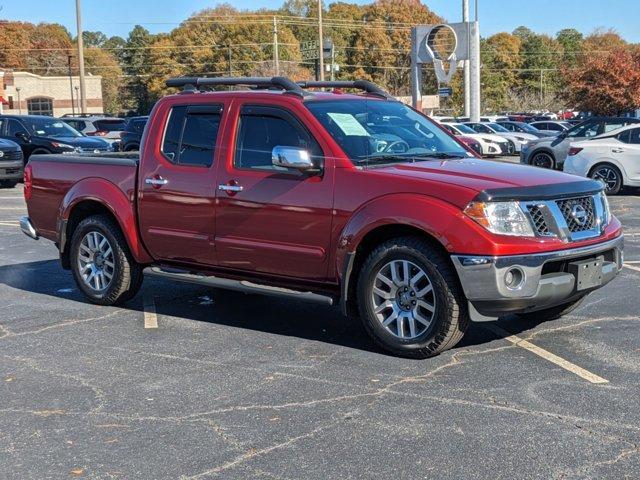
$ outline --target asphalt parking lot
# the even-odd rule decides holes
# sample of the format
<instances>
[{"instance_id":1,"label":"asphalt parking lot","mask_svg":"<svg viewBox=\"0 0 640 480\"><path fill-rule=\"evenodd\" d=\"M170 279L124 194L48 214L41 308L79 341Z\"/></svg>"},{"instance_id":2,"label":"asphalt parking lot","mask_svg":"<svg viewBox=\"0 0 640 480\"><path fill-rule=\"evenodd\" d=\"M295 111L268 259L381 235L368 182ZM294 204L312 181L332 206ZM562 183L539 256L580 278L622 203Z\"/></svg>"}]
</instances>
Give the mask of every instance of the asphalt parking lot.
<instances>
[{"instance_id":1,"label":"asphalt parking lot","mask_svg":"<svg viewBox=\"0 0 640 480\"><path fill-rule=\"evenodd\" d=\"M626 227L626 267L612 283L591 295L582 308L559 320L539 324L508 317L493 324L473 324L461 344L436 358L420 361L395 358L377 351L358 324L346 321L337 309L147 279L140 294L124 308L98 307L84 302L69 273L59 267L53 243L30 240L19 231L16 219L26 211L20 187L0 193L0 477L10 479L85 478L223 478L227 479L404 478L639 478L640 474L640 197L637 190L611 199L612 208Z\"/></svg>"}]
</instances>

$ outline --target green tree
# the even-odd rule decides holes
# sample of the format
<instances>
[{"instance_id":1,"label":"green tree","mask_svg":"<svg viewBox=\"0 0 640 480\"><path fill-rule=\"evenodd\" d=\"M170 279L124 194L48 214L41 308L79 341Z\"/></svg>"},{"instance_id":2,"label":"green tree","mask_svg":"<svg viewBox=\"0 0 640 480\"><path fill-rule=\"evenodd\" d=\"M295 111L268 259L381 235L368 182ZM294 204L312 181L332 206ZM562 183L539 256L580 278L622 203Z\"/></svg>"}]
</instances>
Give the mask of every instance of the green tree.
<instances>
[{"instance_id":1,"label":"green tree","mask_svg":"<svg viewBox=\"0 0 640 480\"><path fill-rule=\"evenodd\" d=\"M518 36L503 32L481 40L481 60L482 66L481 77L483 101L484 107L495 112L510 109L509 100L510 91L518 86L519 78L518 70L522 63L521 49L522 41Z\"/></svg>"},{"instance_id":2,"label":"green tree","mask_svg":"<svg viewBox=\"0 0 640 480\"><path fill-rule=\"evenodd\" d=\"M556 40L562 48L563 53L562 56L562 62L565 67L572 67L576 65L580 59L583 53L583 43L584 37L580 32L572 28L568 28L560 31L556 34Z\"/></svg>"}]
</instances>

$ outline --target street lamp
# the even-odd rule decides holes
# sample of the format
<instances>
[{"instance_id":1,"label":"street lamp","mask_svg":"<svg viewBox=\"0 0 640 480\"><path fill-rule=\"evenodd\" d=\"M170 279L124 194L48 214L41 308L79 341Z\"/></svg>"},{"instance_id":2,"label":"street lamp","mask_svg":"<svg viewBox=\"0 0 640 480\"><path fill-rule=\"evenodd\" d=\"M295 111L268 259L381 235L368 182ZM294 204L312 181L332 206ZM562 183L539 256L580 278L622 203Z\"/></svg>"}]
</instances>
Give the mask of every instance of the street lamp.
<instances>
[{"instance_id":1,"label":"street lamp","mask_svg":"<svg viewBox=\"0 0 640 480\"><path fill-rule=\"evenodd\" d=\"M22 114L21 107L21 99L20 95L21 87L16 87L16 90L18 98L18 106L20 116Z\"/></svg>"}]
</instances>

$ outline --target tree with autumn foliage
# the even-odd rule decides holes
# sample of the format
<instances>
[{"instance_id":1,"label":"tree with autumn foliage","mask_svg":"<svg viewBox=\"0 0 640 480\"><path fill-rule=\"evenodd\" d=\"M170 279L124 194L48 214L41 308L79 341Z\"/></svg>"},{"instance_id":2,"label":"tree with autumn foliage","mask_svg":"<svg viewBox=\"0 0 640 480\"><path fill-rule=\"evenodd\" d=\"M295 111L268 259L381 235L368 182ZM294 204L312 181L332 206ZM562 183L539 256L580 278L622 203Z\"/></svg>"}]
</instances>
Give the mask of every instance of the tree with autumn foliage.
<instances>
[{"instance_id":1,"label":"tree with autumn foliage","mask_svg":"<svg viewBox=\"0 0 640 480\"><path fill-rule=\"evenodd\" d=\"M592 54L588 56L574 69L564 69L564 75L568 88L568 99L579 110L592 112L601 115L617 115L638 108L640 104L640 51L628 47L624 45L618 45L610 50Z\"/></svg>"}]
</instances>

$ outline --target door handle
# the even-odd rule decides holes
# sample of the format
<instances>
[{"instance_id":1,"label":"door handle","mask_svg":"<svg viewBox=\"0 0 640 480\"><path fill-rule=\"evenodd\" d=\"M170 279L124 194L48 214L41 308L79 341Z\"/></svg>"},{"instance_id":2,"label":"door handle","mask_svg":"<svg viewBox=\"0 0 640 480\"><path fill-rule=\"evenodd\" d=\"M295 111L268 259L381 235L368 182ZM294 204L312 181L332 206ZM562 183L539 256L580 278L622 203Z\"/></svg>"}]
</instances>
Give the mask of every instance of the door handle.
<instances>
[{"instance_id":1,"label":"door handle","mask_svg":"<svg viewBox=\"0 0 640 480\"><path fill-rule=\"evenodd\" d=\"M218 190L224 191L227 192L240 192L243 190L243 186L239 185L232 185L222 184L218 186Z\"/></svg>"},{"instance_id":2,"label":"door handle","mask_svg":"<svg viewBox=\"0 0 640 480\"><path fill-rule=\"evenodd\" d=\"M168 180L161 177L147 177L149 178L145 178L145 184L150 185L157 187L165 185L168 183Z\"/></svg>"},{"instance_id":3,"label":"door handle","mask_svg":"<svg viewBox=\"0 0 640 480\"><path fill-rule=\"evenodd\" d=\"M614 153L623 153L625 150L622 148L612 148L611 152L612 151Z\"/></svg>"}]
</instances>

